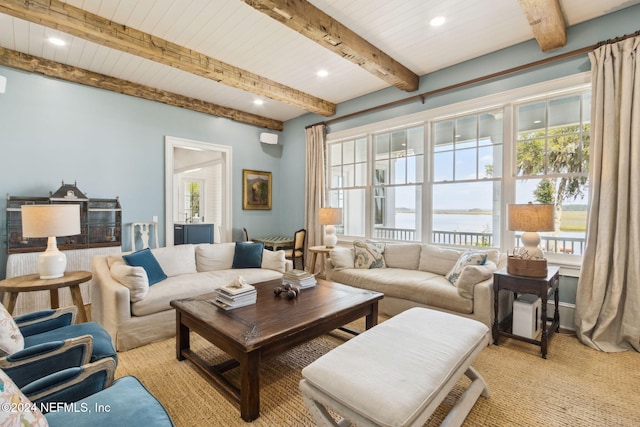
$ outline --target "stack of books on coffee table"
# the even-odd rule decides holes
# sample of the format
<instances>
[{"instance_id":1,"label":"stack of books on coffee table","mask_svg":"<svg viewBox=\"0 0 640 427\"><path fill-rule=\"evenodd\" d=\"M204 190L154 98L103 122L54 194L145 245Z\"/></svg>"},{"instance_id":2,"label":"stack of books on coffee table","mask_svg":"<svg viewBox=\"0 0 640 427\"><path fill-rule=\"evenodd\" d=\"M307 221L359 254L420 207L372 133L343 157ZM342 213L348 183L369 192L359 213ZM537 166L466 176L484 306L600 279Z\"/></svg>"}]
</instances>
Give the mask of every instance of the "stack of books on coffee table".
<instances>
[{"instance_id":1,"label":"stack of books on coffee table","mask_svg":"<svg viewBox=\"0 0 640 427\"><path fill-rule=\"evenodd\" d=\"M283 274L283 283L296 287L303 289L312 287L316 285L317 281L314 275L308 272L301 270L297 269L293 269L288 271Z\"/></svg>"},{"instance_id":2,"label":"stack of books on coffee table","mask_svg":"<svg viewBox=\"0 0 640 427\"><path fill-rule=\"evenodd\" d=\"M244 282L241 287L229 285L223 286L216 291L217 296L212 302L219 307L228 310L256 303L257 293L255 287Z\"/></svg>"}]
</instances>

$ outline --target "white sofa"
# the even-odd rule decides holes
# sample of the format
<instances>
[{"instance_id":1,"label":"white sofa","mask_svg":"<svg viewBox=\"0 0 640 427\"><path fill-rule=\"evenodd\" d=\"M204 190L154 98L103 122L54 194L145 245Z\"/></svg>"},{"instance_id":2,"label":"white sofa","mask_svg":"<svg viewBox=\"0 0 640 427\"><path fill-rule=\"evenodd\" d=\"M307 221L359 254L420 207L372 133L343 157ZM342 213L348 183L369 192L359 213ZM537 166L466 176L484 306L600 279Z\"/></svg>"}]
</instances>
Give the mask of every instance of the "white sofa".
<instances>
[{"instance_id":1,"label":"white sofa","mask_svg":"<svg viewBox=\"0 0 640 427\"><path fill-rule=\"evenodd\" d=\"M446 277L458 264L461 268L464 262L458 262L465 250L439 247L431 245L415 243L385 244L375 243L382 258L370 263L375 268L369 268L366 263L358 268L358 262L362 257L359 248L368 242L355 242L354 247L338 246L330 251L330 258L326 265L328 279L341 283L356 287L384 293L385 297L379 303L380 312L388 316L393 316L411 307L425 307L459 315L480 321L491 328L494 316L493 291L493 271L506 266L506 255L496 250L484 250L480 248L474 251L485 252L487 256L484 265L468 265L455 273L456 285ZM511 295L505 292L500 294L499 305L499 318L502 319L510 310Z\"/></svg>"},{"instance_id":2,"label":"white sofa","mask_svg":"<svg viewBox=\"0 0 640 427\"><path fill-rule=\"evenodd\" d=\"M235 251L235 243L180 245L172 247L152 249L151 252L168 278L149 286L146 271L140 267L132 267L125 264L121 254L104 256L93 256L92 261L93 282L92 287L92 320L99 322L112 335L117 351L125 351L145 344L175 336L175 310L169 306L171 300L191 297L211 292L241 276L250 284L281 278L282 273L292 268L291 261L285 259L284 251L263 251L261 268L232 268Z\"/></svg>"}]
</instances>

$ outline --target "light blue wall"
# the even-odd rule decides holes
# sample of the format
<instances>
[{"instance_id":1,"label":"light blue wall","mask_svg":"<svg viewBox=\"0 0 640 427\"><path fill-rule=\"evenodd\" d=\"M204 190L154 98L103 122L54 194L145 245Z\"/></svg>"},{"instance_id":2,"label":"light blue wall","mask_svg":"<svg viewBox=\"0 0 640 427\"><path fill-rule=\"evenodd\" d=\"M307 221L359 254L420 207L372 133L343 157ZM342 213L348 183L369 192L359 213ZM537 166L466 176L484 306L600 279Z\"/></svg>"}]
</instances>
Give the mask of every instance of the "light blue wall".
<instances>
[{"instance_id":1,"label":"light blue wall","mask_svg":"<svg viewBox=\"0 0 640 427\"><path fill-rule=\"evenodd\" d=\"M67 183L77 182L77 186L90 197L109 198L119 196L123 210L123 224L139 221L150 221L155 214L160 218L160 241L164 242L165 207L164 139L166 135L233 146L233 239L241 239L241 227L246 227L255 235L279 233L277 218L287 211L283 201L286 187L278 184L284 182L281 159L283 148L259 144L259 135L264 129L107 91L70 83L0 66L0 73L8 79L6 93L0 95L0 231L0 279L6 275L6 196L48 196L50 191L57 190L63 180ZM242 211L242 169L273 171L273 207L271 211ZM128 233L123 233L123 249L129 249ZM285 230L293 230L293 220Z\"/></svg>"},{"instance_id":2,"label":"light blue wall","mask_svg":"<svg viewBox=\"0 0 640 427\"><path fill-rule=\"evenodd\" d=\"M0 206L3 213L6 206L5 195L45 195L59 187L61 181L74 182L91 197L120 197L123 210L123 223L150 220L153 215L158 215L164 232L164 136L171 136L233 146L233 217L234 239L240 239L241 227L247 227L253 235L289 234L304 224L305 139L304 127L326 118L311 114L286 122L284 131L280 136L281 146L268 146L257 142L262 129L162 104L1 67L0 73L8 78L7 90L0 98ZM534 40L421 77L419 90L411 94L390 88L338 105L336 117L339 116L552 56L640 30L640 5L568 29L568 46L544 55ZM584 55L489 82L456 90L428 99L425 105L416 102L333 124L329 129L335 131L387 119L584 71L590 69L588 57ZM269 211L242 211L241 190L242 169L264 170L273 172L273 209ZM5 215L0 215L0 277L5 277L6 255L6 230Z\"/></svg>"}]
</instances>

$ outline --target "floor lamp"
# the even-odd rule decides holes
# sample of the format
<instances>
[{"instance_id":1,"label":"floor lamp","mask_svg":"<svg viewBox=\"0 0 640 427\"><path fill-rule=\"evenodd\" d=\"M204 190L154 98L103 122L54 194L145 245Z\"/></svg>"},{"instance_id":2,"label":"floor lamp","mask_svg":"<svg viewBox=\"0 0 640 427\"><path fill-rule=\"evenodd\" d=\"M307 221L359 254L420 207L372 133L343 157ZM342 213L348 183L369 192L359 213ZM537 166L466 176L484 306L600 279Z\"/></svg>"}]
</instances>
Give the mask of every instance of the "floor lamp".
<instances>
[{"instance_id":1,"label":"floor lamp","mask_svg":"<svg viewBox=\"0 0 640 427\"><path fill-rule=\"evenodd\" d=\"M23 205L21 209L23 238L48 238L47 250L38 257L37 266L41 279L51 279L63 277L66 267L66 255L58 250L56 238L62 236L80 235L80 204L48 204L46 205Z\"/></svg>"}]
</instances>

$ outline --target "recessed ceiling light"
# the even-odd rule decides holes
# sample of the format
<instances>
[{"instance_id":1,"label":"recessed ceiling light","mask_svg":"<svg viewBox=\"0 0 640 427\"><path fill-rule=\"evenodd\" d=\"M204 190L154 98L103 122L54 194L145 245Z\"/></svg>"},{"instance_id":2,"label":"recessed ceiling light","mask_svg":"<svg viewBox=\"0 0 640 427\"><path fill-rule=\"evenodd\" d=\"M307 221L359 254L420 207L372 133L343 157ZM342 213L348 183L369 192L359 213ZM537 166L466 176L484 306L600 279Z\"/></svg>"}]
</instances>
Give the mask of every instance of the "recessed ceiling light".
<instances>
[{"instance_id":1,"label":"recessed ceiling light","mask_svg":"<svg viewBox=\"0 0 640 427\"><path fill-rule=\"evenodd\" d=\"M317 74L318 77L327 77L329 75L328 71L323 69L318 71Z\"/></svg>"},{"instance_id":2,"label":"recessed ceiling light","mask_svg":"<svg viewBox=\"0 0 640 427\"><path fill-rule=\"evenodd\" d=\"M55 37L49 37L48 40L51 44L58 46L65 46L66 44L67 43L63 40L59 38Z\"/></svg>"},{"instance_id":3,"label":"recessed ceiling light","mask_svg":"<svg viewBox=\"0 0 640 427\"><path fill-rule=\"evenodd\" d=\"M262 105L264 104L264 100L260 99L256 99L253 101L255 105Z\"/></svg>"},{"instance_id":4,"label":"recessed ceiling light","mask_svg":"<svg viewBox=\"0 0 640 427\"><path fill-rule=\"evenodd\" d=\"M430 21L430 25L435 27L443 25L445 23L446 19L444 16L437 16L439 17L435 17Z\"/></svg>"},{"instance_id":5,"label":"recessed ceiling light","mask_svg":"<svg viewBox=\"0 0 640 427\"><path fill-rule=\"evenodd\" d=\"M537 124L539 124L543 122L540 120L536 120L532 123Z\"/></svg>"}]
</instances>

